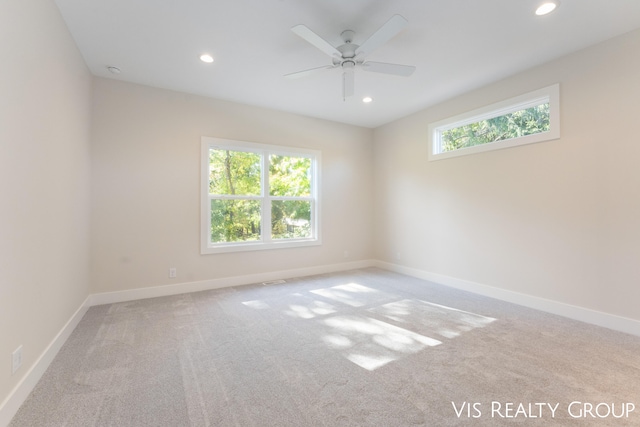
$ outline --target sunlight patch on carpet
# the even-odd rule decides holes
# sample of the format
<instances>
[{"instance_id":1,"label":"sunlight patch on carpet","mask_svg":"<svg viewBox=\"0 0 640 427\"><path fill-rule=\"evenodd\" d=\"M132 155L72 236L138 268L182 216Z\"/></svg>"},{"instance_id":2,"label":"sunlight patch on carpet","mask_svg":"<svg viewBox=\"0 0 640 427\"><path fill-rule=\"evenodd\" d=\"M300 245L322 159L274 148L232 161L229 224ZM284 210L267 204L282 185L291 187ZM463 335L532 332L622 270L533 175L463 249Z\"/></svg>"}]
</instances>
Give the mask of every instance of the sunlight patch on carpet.
<instances>
[{"instance_id":1,"label":"sunlight patch on carpet","mask_svg":"<svg viewBox=\"0 0 640 427\"><path fill-rule=\"evenodd\" d=\"M483 327L495 321L497 319L421 300L406 299L400 301L389 303L368 309L369 312L377 314L399 323L405 323L411 325L421 325L428 328L428 330L446 338L455 338L464 332Z\"/></svg>"},{"instance_id":2,"label":"sunlight patch on carpet","mask_svg":"<svg viewBox=\"0 0 640 427\"><path fill-rule=\"evenodd\" d=\"M288 309L283 312L290 316L305 319L309 319L321 316L335 313L336 311L335 307L327 303L320 301L315 300L306 305L296 304L289 304Z\"/></svg>"},{"instance_id":3,"label":"sunlight patch on carpet","mask_svg":"<svg viewBox=\"0 0 640 427\"><path fill-rule=\"evenodd\" d=\"M444 339L452 339L472 330L485 327L498 319L418 299L401 299L397 295L352 282L330 287L294 293L265 300L249 300L241 303L247 307L258 310L275 310L289 317L310 323L306 325L307 334L317 337L326 347L366 370L372 371L409 355L417 353L427 348L441 345ZM359 314L351 314L356 308ZM319 325L319 329L310 325Z\"/></svg>"},{"instance_id":4,"label":"sunlight patch on carpet","mask_svg":"<svg viewBox=\"0 0 640 427\"><path fill-rule=\"evenodd\" d=\"M442 342L390 324L369 317L353 316L336 316L321 320L322 324L331 328L331 332L323 336L323 340L328 347L339 351L350 361L367 370L374 370L406 355L417 353L427 347L431 347L441 344Z\"/></svg>"},{"instance_id":5,"label":"sunlight patch on carpet","mask_svg":"<svg viewBox=\"0 0 640 427\"><path fill-rule=\"evenodd\" d=\"M354 307L362 307L362 306L378 302L387 301L394 298L393 296L375 289L355 283L349 283L328 288L313 290L311 292L317 295Z\"/></svg>"},{"instance_id":6,"label":"sunlight patch on carpet","mask_svg":"<svg viewBox=\"0 0 640 427\"><path fill-rule=\"evenodd\" d=\"M256 309L269 309L270 307L267 303L261 300L253 300L249 301L245 301L241 303L248 307Z\"/></svg>"}]
</instances>

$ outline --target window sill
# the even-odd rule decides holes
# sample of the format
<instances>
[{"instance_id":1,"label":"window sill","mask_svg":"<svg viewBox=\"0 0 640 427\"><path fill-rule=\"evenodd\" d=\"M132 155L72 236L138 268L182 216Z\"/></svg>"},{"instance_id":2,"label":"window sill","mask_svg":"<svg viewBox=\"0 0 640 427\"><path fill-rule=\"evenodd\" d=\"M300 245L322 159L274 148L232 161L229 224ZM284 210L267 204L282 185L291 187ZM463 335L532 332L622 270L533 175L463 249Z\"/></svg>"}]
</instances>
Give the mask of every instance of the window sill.
<instances>
[{"instance_id":1,"label":"window sill","mask_svg":"<svg viewBox=\"0 0 640 427\"><path fill-rule=\"evenodd\" d=\"M267 243L262 242L248 243L230 243L208 246L209 245L201 247L201 255L241 252L293 248L313 246L317 246L321 245L320 239L289 239L286 241L274 241Z\"/></svg>"}]
</instances>

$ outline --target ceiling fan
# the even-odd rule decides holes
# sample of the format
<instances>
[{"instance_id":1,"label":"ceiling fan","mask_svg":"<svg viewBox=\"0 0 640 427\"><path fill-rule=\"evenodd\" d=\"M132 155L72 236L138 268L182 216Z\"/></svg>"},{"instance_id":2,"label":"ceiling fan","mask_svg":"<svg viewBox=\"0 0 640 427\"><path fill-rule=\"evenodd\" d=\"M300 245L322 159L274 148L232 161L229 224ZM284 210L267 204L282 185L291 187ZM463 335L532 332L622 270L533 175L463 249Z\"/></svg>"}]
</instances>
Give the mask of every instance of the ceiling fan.
<instances>
[{"instance_id":1,"label":"ceiling fan","mask_svg":"<svg viewBox=\"0 0 640 427\"><path fill-rule=\"evenodd\" d=\"M342 68L342 85L343 101L354 94L354 69L358 67L366 71L402 76L409 76L415 71L415 66L404 65L370 61L365 61L365 57L370 53L394 37L406 27L408 22L405 18L399 15L394 15L364 42L360 45L353 43L354 31L346 30L341 33L341 37L344 42L342 45L335 47L304 25L298 25L291 28L293 32L332 58L332 64L327 66L319 67L292 73L284 76L288 78L300 78L326 70Z\"/></svg>"}]
</instances>

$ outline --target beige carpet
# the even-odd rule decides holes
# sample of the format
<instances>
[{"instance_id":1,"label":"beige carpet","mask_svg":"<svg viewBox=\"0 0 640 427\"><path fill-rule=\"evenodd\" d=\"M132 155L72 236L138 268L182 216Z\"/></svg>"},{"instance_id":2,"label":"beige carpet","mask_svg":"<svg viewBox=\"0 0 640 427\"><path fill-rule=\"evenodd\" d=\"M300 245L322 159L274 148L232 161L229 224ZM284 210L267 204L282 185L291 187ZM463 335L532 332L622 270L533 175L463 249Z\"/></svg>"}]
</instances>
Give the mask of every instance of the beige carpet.
<instances>
[{"instance_id":1,"label":"beige carpet","mask_svg":"<svg viewBox=\"0 0 640 427\"><path fill-rule=\"evenodd\" d=\"M368 269L289 280L285 284L246 286L94 307L90 309L12 422L11 427L60 426L443 426L528 425L537 426L640 426L640 338L600 328L377 269Z\"/></svg>"}]
</instances>

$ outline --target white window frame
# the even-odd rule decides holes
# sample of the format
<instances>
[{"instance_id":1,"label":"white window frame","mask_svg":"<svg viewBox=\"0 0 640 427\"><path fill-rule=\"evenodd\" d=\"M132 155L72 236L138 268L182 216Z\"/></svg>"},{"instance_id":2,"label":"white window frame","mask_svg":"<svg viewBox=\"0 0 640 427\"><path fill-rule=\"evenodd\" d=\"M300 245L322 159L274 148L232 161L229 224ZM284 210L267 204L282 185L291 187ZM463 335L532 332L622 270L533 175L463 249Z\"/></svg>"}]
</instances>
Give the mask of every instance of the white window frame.
<instances>
[{"instance_id":1,"label":"white window frame","mask_svg":"<svg viewBox=\"0 0 640 427\"><path fill-rule=\"evenodd\" d=\"M209 254L311 246L321 244L320 221L320 171L321 155L320 151L307 149L249 142L202 136L201 141L201 254ZM257 196L243 196L242 199L252 199L261 201L261 240L256 241L211 243L211 201L212 197L209 193L209 152L211 148L253 152L262 155L262 165L261 194ZM311 158L311 167L312 171L310 195L307 199L311 202L311 238L284 239L271 239L271 200L300 200L300 197L289 197L271 196L268 191L269 185L268 156L271 155L300 156Z\"/></svg>"},{"instance_id":2,"label":"white window frame","mask_svg":"<svg viewBox=\"0 0 640 427\"><path fill-rule=\"evenodd\" d=\"M484 152L528 144L548 141L560 138L560 96L559 83L493 104L433 123L429 124L429 161L438 160ZM452 151L442 152L442 133L448 130L480 121L486 120L529 108L549 102L550 127L549 131L459 149Z\"/></svg>"}]
</instances>

